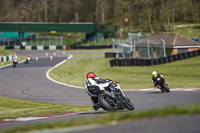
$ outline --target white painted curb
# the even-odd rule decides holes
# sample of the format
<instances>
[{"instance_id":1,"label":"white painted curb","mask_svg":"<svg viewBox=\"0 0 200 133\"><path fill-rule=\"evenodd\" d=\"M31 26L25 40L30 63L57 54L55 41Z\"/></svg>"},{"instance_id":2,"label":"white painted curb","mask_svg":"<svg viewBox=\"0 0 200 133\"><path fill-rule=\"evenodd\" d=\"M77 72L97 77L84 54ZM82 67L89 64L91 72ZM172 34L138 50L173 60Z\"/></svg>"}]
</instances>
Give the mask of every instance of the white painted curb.
<instances>
[{"instance_id":1,"label":"white painted curb","mask_svg":"<svg viewBox=\"0 0 200 133\"><path fill-rule=\"evenodd\" d=\"M88 113L95 112L94 110L90 110L92 111L80 112L66 112L66 114L58 114L60 113L53 115L55 116L48 116L48 114L43 116L35 116L23 117L19 117L15 119L5 119L1 121L0 120L0 124L9 123L18 122L29 121L43 119L50 118L54 118L66 116L80 114ZM102 110L101 108L100 110Z\"/></svg>"},{"instance_id":2,"label":"white painted curb","mask_svg":"<svg viewBox=\"0 0 200 133\"><path fill-rule=\"evenodd\" d=\"M53 79L49 76L49 72L55 68L61 65L67 61L68 60L72 58L73 56L74 55L70 55L69 57L56 65L48 70L46 73L46 77L53 82L57 83L58 84L70 87L74 87L80 89L84 89L84 87L82 87L71 85L57 81Z\"/></svg>"}]
</instances>

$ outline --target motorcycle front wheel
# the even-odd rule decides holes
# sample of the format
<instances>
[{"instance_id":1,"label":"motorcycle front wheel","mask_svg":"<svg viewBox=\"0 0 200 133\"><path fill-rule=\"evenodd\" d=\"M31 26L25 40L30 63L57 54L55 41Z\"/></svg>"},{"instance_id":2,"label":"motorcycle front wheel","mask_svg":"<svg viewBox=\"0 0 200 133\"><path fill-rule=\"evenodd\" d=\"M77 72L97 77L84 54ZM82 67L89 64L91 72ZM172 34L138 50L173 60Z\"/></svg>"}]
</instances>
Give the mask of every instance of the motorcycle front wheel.
<instances>
[{"instance_id":1,"label":"motorcycle front wheel","mask_svg":"<svg viewBox=\"0 0 200 133\"><path fill-rule=\"evenodd\" d=\"M163 83L163 90L165 90L168 94L170 91L170 90L167 84Z\"/></svg>"},{"instance_id":2,"label":"motorcycle front wheel","mask_svg":"<svg viewBox=\"0 0 200 133\"><path fill-rule=\"evenodd\" d=\"M101 106L104 110L111 111L115 111L118 109L115 108L106 101L106 97L107 98L105 95L99 94L98 99L99 102Z\"/></svg>"},{"instance_id":3,"label":"motorcycle front wheel","mask_svg":"<svg viewBox=\"0 0 200 133\"><path fill-rule=\"evenodd\" d=\"M128 99L128 101L126 105L126 108L129 110L133 111L135 108L133 103Z\"/></svg>"}]
</instances>

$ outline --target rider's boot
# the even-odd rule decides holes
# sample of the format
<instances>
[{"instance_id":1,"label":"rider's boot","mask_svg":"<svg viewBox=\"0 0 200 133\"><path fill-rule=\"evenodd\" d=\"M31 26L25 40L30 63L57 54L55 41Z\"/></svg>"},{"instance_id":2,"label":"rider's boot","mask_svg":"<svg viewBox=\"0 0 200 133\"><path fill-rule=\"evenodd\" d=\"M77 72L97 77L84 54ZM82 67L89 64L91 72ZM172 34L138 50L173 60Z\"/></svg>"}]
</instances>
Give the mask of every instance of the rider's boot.
<instances>
[{"instance_id":1,"label":"rider's boot","mask_svg":"<svg viewBox=\"0 0 200 133\"><path fill-rule=\"evenodd\" d=\"M101 107L97 104L99 103L95 103L93 106L94 110L97 111L99 111L97 110Z\"/></svg>"},{"instance_id":2,"label":"rider's boot","mask_svg":"<svg viewBox=\"0 0 200 133\"><path fill-rule=\"evenodd\" d=\"M157 85L157 88L161 89L161 86L159 85Z\"/></svg>"}]
</instances>

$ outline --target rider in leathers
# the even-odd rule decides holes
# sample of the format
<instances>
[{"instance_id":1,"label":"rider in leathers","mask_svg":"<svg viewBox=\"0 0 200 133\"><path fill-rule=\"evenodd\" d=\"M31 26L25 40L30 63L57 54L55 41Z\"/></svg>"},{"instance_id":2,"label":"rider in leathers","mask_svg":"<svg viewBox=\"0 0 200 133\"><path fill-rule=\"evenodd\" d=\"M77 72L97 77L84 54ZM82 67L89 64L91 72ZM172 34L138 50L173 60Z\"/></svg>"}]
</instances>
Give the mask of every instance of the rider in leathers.
<instances>
[{"instance_id":1,"label":"rider in leathers","mask_svg":"<svg viewBox=\"0 0 200 133\"><path fill-rule=\"evenodd\" d=\"M164 80L164 83L167 83L163 77L164 76L159 74L155 71L153 71L152 74L152 82L154 85L154 87L156 87L160 89L161 89L161 86L157 84L158 80L157 79L159 78Z\"/></svg>"},{"instance_id":2,"label":"rider in leathers","mask_svg":"<svg viewBox=\"0 0 200 133\"><path fill-rule=\"evenodd\" d=\"M15 55L13 60L13 64L17 64L18 63L18 59L17 55Z\"/></svg>"},{"instance_id":3,"label":"rider in leathers","mask_svg":"<svg viewBox=\"0 0 200 133\"><path fill-rule=\"evenodd\" d=\"M86 81L85 88L86 92L90 95L92 102L94 110L98 110L99 107L98 102L98 95L97 95L93 93L91 93L95 91L98 90L105 90L108 86L109 88L110 84L112 81L108 79L102 79L98 77L96 77L96 76L93 72L89 72L87 75L87 79ZM100 84L101 83L103 84ZM96 90L95 89L96 87Z\"/></svg>"}]
</instances>

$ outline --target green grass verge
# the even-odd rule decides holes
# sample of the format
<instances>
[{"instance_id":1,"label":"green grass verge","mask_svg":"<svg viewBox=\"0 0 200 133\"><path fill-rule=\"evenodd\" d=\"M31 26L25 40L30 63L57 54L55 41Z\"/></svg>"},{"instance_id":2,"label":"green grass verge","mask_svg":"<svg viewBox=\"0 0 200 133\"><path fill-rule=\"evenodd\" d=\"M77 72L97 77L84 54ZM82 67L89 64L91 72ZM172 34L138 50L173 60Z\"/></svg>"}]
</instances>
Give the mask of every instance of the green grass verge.
<instances>
[{"instance_id":1,"label":"green grass verge","mask_svg":"<svg viewBox=\"0 0 200 133\"><path fill-rule=\"evenodd\" d=\"M175 30L176 31L172 31L172 29L170 30L166 28L166 31L154 31L156 34L156 32L171 33L179 34L185 37L191 38L196 37L200 37L200 24L198 23L186 23L182 24L176 23ZM145 31L141 34L145 35L148 34L146 35L150 35L152 34L151 31Z\"/></svg>"},{"instance_id":2,"label":"green grass verge","mask_svg":"<svg viewBox=\"0 0 200 133\"><path fill-rule=\"evenodd\" d=\"M0 120L9 119L14 119L19 117L23 117L39 115L49 114L53 114L67 112L81 112L91 110L93 109L91 105L76 105L60 104L56 104L43 102L33 101L24 100L20 99L10 98L0 96Z\"/></svg>"},{"instance_id":3,"label":"green grass verge","mask_svg":"<svg viewBox=\"0 0 200 133\"><path fill-rule=\"evenodd\" d=\"M200 75L200 64L199 59L200 61L200 56L184 60L174 62L166 64L153 66L135 67L110 67L109 60L111 59L103 58L90 58L84 59L80 57L104 56L103 52L102 54L86 54L74 55L74 57L58 67L54 69L49 73L50 77L58 81L69 84L84 87L86 79L86 74L89 72L95 72L98 77L120 81L122 89L136 89L153 88L151 77L152 78L151 72L155 70L159 73L163 75L168 82L170 88L200 88L200 81L199 83Z\"/></svg>"},{"instance_id":4,"label":"green grass verge","mask_svg":"<svg viewBox=\"0 0 200 133\"><path fill-rule=\"evenodd\" d=\"M13 51L9 50L6 50L0 49L0 56L4 56L13 55Z\"/></svg>"},{"instance_id":5,"label":"green grass verge","mask_svg":"<svg viewBox=\"0 0 200 133\"><path fill-rule=\"evenodd\" d=\"M188 24L188 26L177 28L176 29L174 32L175 33L177 33L183 36L192 38L193 37L200 37L200 24Z\"/></svg>"},{"instance_id":6,"label":"green grass verge","mask_svg":"<svg viewBox=\"0 0 200 133\"><path fill-rule=\"evenodd\" d=\"M38 124L29 126L26 126L9 129L0 131L2 133L21 132L33 131L37 131L47 129L55 129L71 127L75 127L87 125L99 125L108 124L114 122L123 121L127 121L145 118L160 117L175 115L186 115L199 114L200 112L200 104L196 104L196 105L173 106L171 106L163 108L153 109L145 111L133 112L122 112L112 113L108 113L93 117L87 117L72 119L63 121L59 121L51 123ZM49 130L45 131L48 132L48 131Z\"/></svg>"}]
</instances>

